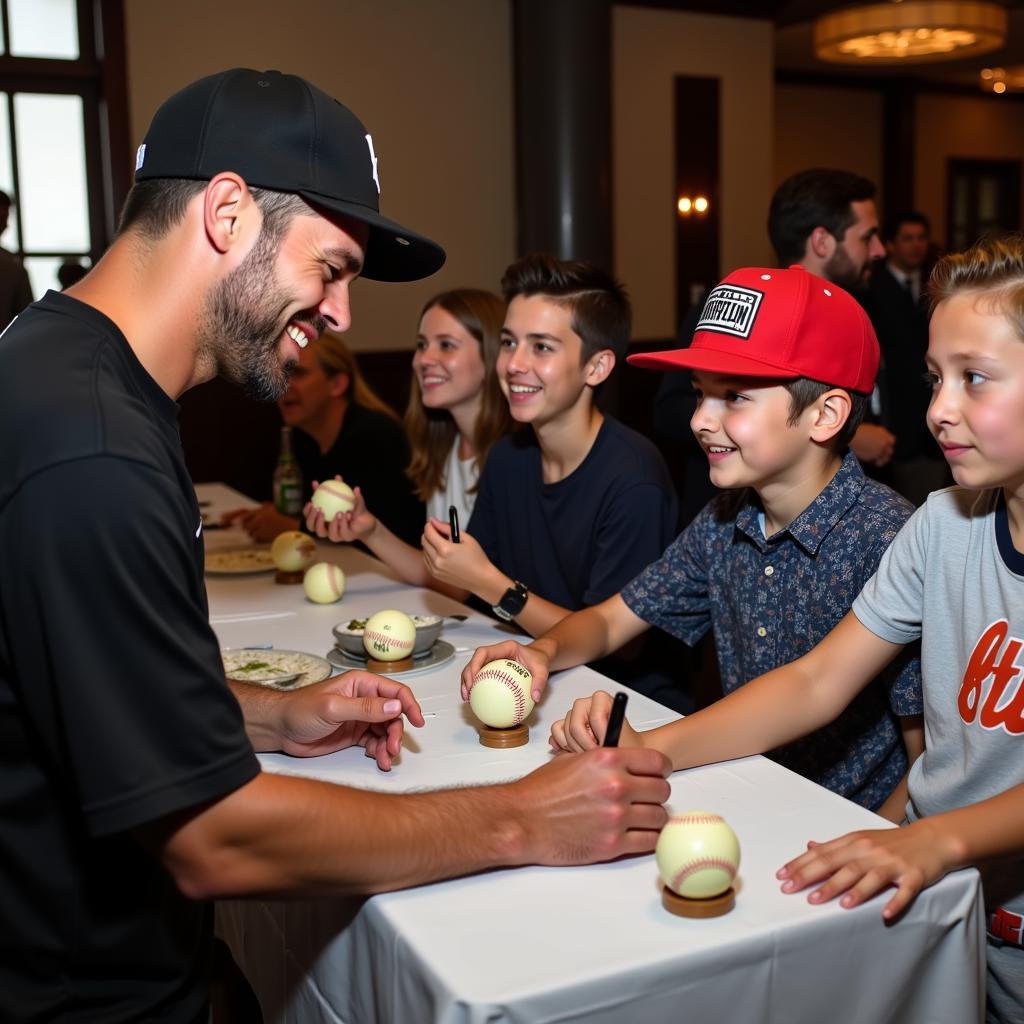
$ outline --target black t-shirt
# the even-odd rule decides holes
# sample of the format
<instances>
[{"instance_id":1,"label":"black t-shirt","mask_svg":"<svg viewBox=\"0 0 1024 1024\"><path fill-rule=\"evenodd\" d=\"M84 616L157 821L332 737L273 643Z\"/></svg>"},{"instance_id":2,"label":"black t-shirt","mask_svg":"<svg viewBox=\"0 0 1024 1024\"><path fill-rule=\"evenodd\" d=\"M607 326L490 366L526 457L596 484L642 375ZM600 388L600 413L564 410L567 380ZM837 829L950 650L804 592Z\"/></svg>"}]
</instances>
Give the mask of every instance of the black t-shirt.
<instances>
[{"instance_id":1,"label":"black t-shirt","mask_svg":"<svg viewBox=\"0 0 1024 1024\"><path fill-rule=\"evenodd\" d=\"M211 937L211 907L184 899L163 867L134 839L131 829L231 792L259 773L237 702L226 685L216 639L207 622L200 512L181 454L176 424L177 406L146 373L115 324L95 310L64 295L47 293L0 338L0 706L0 1021L188 1021L201 1018L206 1002L205 972Z\"/></svg>"},{"instance_id":2,"label":"black t-shirt","mask_svg":"<svg viewBox=\"0 0 1024 1024\"><path fill-rule=\"evenodd\" d=\"M322 481L340 475L347 484L360 487L369 510L390 530L409 544L419 547L425 522L424 504L415 496L412 483L404 472L411 458L408 442L400 424L386 414L350 403L346 411L341 431L331 448L323 454L310 436L299 430L293 431L293 450L303 477L305 501L311 497L313 480Z\"/></svg>"}]
</instances>

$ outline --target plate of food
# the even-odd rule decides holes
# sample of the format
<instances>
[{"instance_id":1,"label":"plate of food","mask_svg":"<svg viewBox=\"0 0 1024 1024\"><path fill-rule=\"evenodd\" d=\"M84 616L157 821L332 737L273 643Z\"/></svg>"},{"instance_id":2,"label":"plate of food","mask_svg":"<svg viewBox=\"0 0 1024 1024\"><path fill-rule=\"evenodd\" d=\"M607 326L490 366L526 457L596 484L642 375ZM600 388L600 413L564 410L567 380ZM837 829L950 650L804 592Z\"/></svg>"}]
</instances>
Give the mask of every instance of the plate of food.
<instances>
[{"instance_id":1,"label":"plate of food","mask_svg":"<svg viewBox=\"0 0 1024 1024\"><path fill-rule=\"evenodd\" d=\"M325 658L304 652L276 649L236 648L224 648L221 652L227 678L282 689L300 688L321 681L332 674L332 666Z\"/></svg>"},{"instance_id":2,"label":"plate of food","mask_svg":"<svg viewBox=\"0 0 1024 1024\"><path fill-rule=\"evenodd\" d=\"M415 658L412 667L401 670L392 671L379 667L374 668L374 674L398 678L430 670L451 661L455 656L455 649L453 645L443 640L437 640L424 656ZM341 669L367 669L367 660L365 656L355 656L337 646L327 652L326 657L330 664Z\"/></svg>"},{"instance_id":3,"label":"plate of food","mask_svg":"<svg viewBox=\"0 0 1024 1024\"><path fill-rule=\"evenodd\" d=\"M269 546L251 546L247 547L231 548L205 552L205 570L207 574L222 575L248 574L274 571L276 567Z\"/></svg>"}]
</instances>

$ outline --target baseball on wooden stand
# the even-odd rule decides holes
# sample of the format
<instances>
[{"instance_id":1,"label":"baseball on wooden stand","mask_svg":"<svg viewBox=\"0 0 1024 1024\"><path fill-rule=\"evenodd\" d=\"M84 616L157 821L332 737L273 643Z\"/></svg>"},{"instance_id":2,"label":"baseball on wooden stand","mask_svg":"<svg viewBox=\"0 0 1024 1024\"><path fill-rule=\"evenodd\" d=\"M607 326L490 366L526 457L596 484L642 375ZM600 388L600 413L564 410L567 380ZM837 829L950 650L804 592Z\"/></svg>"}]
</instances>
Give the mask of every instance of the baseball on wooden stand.
<instances>
[{"instance_id":1,"label":"baseball on wooden stand","mask_svg":"<svg viewBox=\"0 0 1024 1024\"><path fill-rule=\"evenodd\" d=\"M307 570L303 579L303 587L307 598L315 603L324 604L335 603L343 596L345 588L345 575L341 568L331 563L321 562L312 566Z\"/></svg>"},{"instance_id":2,"label":"baseball on wooden stand","mask_svg":"<svg viewBox=\"0 0 1024 1024\"><path fill-rule=\"evenodd\" d=\"M312 564L316 555L316 545L312 537L299 531L286 531L277 535L271 545L271 556L277 569L276 582L285 584L302 583L305 570Z\"/></svg>"},{"instance_id":3,"label":"baseball on wooden stand","mask_svg":"<svg viewBox=\"0 0 1024 1024\"><path fill-rule=\"evenodd\" d=\"M415 641L415 625L410 617L401 611L387 609L375 613L366 622L363 634L363 644L370 661L390 663L408 662L411 667Z\"/></svg>"},{"instance_id":4,"label":"baseball on wooden stand","mask_svg":"<svg viewBox=\"0 0 1024 1024\"><path fill-rule=\"evenodd\" d=\"M354 493L348 485L341 481L334 479L321 482L314 492L311 501L314 507L322 510L325 522L330 523L339 514L350 511L354 507L355 501Z\"/></svg>"},{"instance_id":5,"label":"baseball on wooden stand","mask_svg":"<svg viewBox=\"0 0 1024 1024\"><path fill-rule=\"evenodd\" d=\"M473 712L482 724L479 741L485 746L502 748L524 745L528 740L528 727L523 723L533 710L534 702L531 695L532 675L522 664L509 659L499 659L486 664L475 677L470 692L470 705Z\"/></svg>"},{"instance_id":6,"label":"baseball on wooden stand","mask_svg":"<svg viewBox=\"0 0 1024 1024\"><path fill-rule=\"evenodd\" d=\"M712 917L728 912L734 905L735 893L732 887L740 861L739 842L734 832L720 815L702 810L692 810L671 817L662 830L656 843L655 856L659 873L664 883L663 903L668 910L681 916L696 917Z\"/></svg>"}]
</instances>

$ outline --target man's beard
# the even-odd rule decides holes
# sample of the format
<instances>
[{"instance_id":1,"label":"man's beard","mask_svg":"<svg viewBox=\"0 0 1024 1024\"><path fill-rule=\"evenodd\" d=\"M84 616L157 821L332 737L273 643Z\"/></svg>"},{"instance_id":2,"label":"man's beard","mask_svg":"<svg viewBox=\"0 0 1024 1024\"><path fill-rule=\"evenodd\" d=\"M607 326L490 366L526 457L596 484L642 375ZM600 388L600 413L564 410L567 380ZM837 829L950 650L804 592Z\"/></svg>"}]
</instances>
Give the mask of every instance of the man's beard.
<instances>
[{"instance_id":1,"label":"man's beard","mask_svg":"<svg viewBox=\"0 0 1024 1024\"><path fill-rule=\"evenodd\" d=\"M849 291L855 291L863 285L866 279L865 266L856 267L847 252L842 246L838 246L833 255L823 268L825 279Z\"/></svg>"},{"instance_id":2,"label":"man's beard","mask_svg":"<svg viewBox=\"0 0 1024 1024\"><path fill-rule=\"evenodd\" d=\"M279 283L275 274L275 266L280 240L264 230L251 251L239 267L210 290L201 316L199 356L213 361L219 375L241 386L250 397L263 401L276 401L287 389L292 362L282 366L278 354L279 339L288 322L287 311L294 301Z\"/></svg>"}]
</instances>

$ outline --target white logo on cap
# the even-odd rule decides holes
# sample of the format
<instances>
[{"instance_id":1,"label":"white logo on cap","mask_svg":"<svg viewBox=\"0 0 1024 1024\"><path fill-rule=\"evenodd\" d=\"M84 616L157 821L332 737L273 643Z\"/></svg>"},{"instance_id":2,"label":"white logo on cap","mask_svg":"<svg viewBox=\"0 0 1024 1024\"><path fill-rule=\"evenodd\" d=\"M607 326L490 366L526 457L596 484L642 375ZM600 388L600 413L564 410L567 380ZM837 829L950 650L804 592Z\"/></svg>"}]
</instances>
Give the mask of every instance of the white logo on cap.
<instances>
[{"instance_id":1,"label":"white logo on cap","mask_svg":"<svg viewBox=\"0 0 1024 1024\"><path fill-rule=\"evenodd\" d=\"M135 169L137 171L142 167L145 159L146 144L144 143L138 147L137 151Z\"/></svg>"},{"instance_id":2,"label":"white logo on cap","mask_svg":"<svg viewBox=\"0 0 1024 1024\"><path fill-rule=\"evenodd\" d=\"M365 137L369 150L371 161L373 178L379 195L381 191L380 181L378 175L378 160L374 152L372 137L370 134L366 134Z\"/></svg>"},{"instance_id":3,"label":"white logo on cap","mask_svg":"<svg viewBox=\"0 0 1024 1024\"><path fill-rule=\"evenodd\" d=\"M764 292L739 286L722 284L716 287L710 292L695 330L708 330L749 339Z\"/></svg>"}]
</instances>

